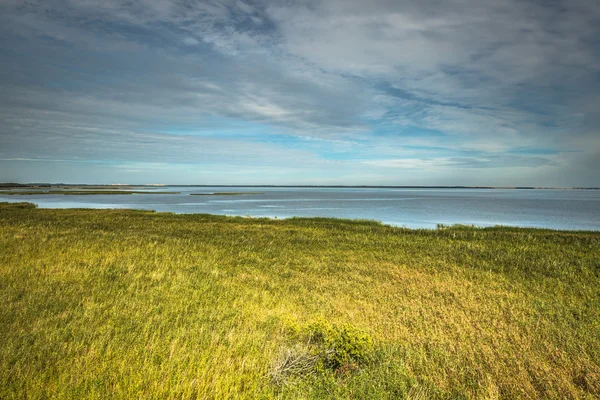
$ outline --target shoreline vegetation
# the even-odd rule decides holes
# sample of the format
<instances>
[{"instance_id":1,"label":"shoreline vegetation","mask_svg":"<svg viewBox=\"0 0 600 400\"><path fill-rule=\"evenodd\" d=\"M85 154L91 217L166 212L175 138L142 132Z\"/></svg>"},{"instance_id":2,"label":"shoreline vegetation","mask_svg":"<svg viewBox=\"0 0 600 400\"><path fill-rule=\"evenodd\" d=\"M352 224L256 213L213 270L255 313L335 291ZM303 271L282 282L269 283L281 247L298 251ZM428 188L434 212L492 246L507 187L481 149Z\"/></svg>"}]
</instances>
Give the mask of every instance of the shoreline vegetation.
<instances>
[{"instance_id":1,"label":"shoreline vegetation","mask_svg":"<svg viewBox=\"0 0 600 400\"><path fill-rule=\"evenodd\" d=\"M62 190L49 190L41 191L37 190L19 191L6 190L0 191L0 195L120 195L143 194L179 194L182 192L170 191L141 191L119 190L96 189L90 190L75 190L66 189ZM264 194L264 192L215 192L213 193L191 193L188 195L199 196L228 196L251 195L257 195Z\"/></svg>"},{"instance_id":2,"label":"shoreline vegetation","mask_svg":"<svg viewBox=\"0 0 600 400\"><path fill-rule=\"evenodd\" d=\"M267 219L198 214L176 214L137 210L39 209L32 203L0 203L0 337L0 398L186 398L377 399L542 398L600 398L600 232L501 227L485 228L439 225L436 230L392 227L375 221L316 218Z\"/></svg>"}]
</instances>

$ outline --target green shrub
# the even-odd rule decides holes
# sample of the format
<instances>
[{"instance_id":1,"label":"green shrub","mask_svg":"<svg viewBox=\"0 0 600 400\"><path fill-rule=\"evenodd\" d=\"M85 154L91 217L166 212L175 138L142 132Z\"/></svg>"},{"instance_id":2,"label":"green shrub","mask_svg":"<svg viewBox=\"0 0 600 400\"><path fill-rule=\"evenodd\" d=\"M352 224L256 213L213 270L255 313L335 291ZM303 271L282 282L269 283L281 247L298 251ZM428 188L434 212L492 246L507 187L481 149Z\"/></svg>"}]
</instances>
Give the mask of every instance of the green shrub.
<instances>
[{"instance_id":1,"label":"green shrub","mask_svg":"<svg viewBox=\"0 0 600 400\"><path fill-rule=\"evenodd\" d=\"M374 356L373 341L370 335L347 324L340 326L330 324L323 319L319 319L305 326L299 326L292 322L288 327L287 332L295 343L292 347L282 349L269 374L273 383L279 386L284 386L292 379L310 376L316 373L329 376L332 372L339 375L346 375L359 370L373 360Z\"/></svg>"},{"instance_id":2,"label":"green shrub","mask_svg":"<svg viewBox=\"0 0 600 400\"><path fill-rule=\"evenodd\" d=\"M316 347L321 356L320 367L338 372L342 372L356 370L361 366L371 361L373 349L373 340L368 334L359 330L347 324L341 326L331 325L322 320L319 320L308 325L307 329L308 331L309 343Z\"/></svg>"}]
</instances>

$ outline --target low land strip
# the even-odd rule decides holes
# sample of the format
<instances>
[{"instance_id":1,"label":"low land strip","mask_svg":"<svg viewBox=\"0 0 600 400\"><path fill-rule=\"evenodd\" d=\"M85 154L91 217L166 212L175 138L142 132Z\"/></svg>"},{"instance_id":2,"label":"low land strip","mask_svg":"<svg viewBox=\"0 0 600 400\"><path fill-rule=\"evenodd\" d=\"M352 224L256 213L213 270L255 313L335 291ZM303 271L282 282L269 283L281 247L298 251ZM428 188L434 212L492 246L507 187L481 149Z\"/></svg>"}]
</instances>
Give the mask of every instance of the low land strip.
<instances>
[{"instance_id":1,"label":"low land strip","mask_svg":"<svg viewBox=\"0 0 600 400\"><path fill-rule=\"evenodd\" d=\"M59 190L37 191L32 191L0 191L0 195L120 195L143 194L178 194L181 192L153 191L135 191L113 190Z\"/></svg>"},{"instance_id":2,"label":"low land strip","mask_svg":"<svg viewBox=\"0 0 600 400\"><path fill-rule=\"evenodd\" d=\"M213 193L190 193L190 195L201 196L222 196L227 195L231 196L242 195L253 195L264 194L264 192L215 192Z\"/></svg>"}]
</instances>

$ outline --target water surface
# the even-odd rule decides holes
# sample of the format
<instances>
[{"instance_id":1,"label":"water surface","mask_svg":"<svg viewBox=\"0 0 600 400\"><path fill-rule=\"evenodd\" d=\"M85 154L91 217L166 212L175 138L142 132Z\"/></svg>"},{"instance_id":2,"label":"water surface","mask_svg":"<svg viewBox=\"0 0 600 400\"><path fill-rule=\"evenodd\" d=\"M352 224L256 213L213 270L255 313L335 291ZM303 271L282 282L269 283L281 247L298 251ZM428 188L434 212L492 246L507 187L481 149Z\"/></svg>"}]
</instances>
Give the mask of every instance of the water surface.
<instances>
[{"instance_id":1,"label":"water surface","mask_svg":"<svg viewBox=\"0 0 600 400\"><path fill-rule=\"evenodd\" d=\"M77 196L50 195L0 196L0 201L25 201L32 202L43 208L129 208L184 213L200 213L279 218L298 216L312 217L316 216L376 220L388 224L413 228L435 228L437 224L465 224L481 226L500 225L575 230L600 230L600 190L522 190L506 189L362 188L308 188L204 187L153 187L144 189L148 191L178 191L182 193L158 195L146 194ZM262 192L263 193L233 196L191 196L190 193L238 192Z\"/></svg>"}]
</instances>

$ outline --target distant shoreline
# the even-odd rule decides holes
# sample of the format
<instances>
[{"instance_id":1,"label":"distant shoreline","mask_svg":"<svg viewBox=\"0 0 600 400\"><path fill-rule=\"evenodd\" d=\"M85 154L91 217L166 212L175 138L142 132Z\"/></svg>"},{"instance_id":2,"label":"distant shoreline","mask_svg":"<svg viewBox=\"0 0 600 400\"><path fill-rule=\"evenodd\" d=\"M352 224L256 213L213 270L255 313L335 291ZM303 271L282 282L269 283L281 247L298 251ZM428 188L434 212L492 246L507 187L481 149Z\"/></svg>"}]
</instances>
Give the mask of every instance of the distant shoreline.
<instances>
[{"instance_id":1,"label":"distant shoreline","mask_svg":"<svg viewBox=\"0 0 600 400\"><path fill-rule=\"evenodd\" d=\"M377 189L502 189L525 190L600 190L600 187L554 187L520 186L484 186L438 185L434 186L420 185L223 185L211 184L195 185L173 184L74 184L52 183L0 183L0 189L19 188L57 188L116 189L148 187L158 188L171 187L223 187L238 188L242 187L265 188L354 188Z\"/></svg>"}]
</instances>

